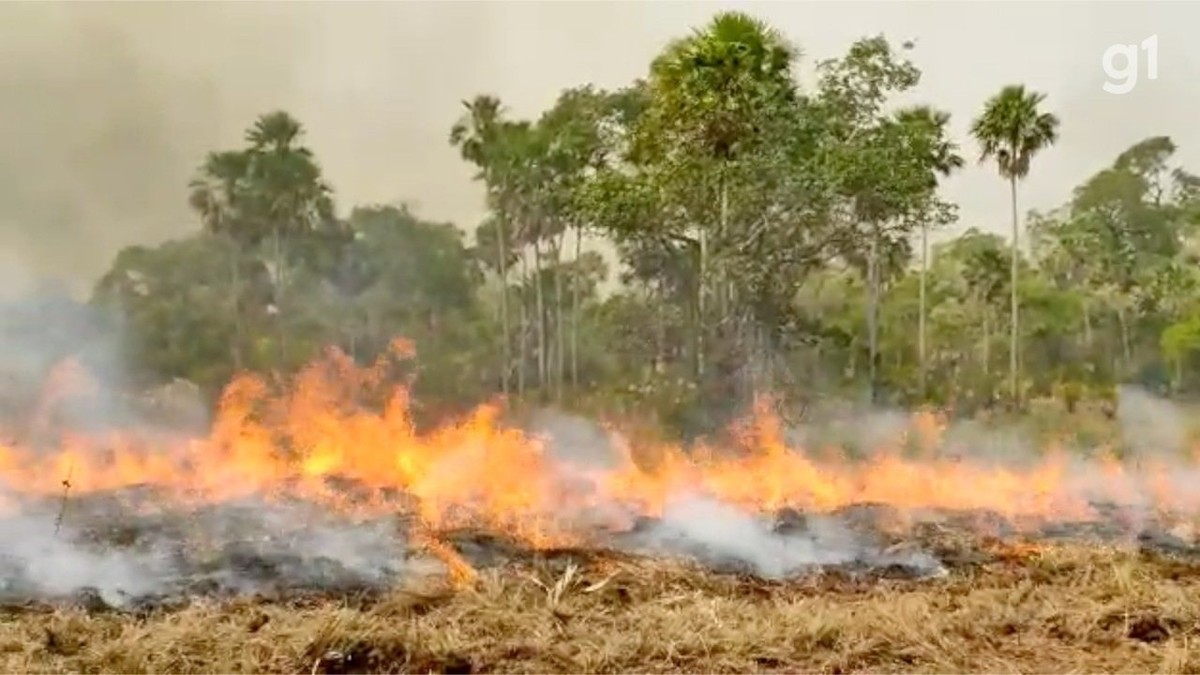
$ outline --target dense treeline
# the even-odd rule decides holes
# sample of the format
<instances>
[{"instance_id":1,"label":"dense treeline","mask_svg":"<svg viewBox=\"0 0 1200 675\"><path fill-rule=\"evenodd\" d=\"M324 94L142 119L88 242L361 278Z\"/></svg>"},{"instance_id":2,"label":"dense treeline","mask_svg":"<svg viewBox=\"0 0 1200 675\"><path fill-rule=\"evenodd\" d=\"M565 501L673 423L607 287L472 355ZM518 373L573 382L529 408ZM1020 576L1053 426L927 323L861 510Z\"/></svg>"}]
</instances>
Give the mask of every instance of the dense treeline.
<instances>
[{"instance_id":1,"label":"dense treeline","mask_svg":"<svg viewBox=\"0 0 1200 675\"><path fill-rule=\"evenodd\" d=\"M1172 163L1172 140L1155 136L1133 146L1075 190L1061 209L1021 217L1020 183L1036 179L1038 153L1056 142L1060 124L1037 93L1012 85L982 103L969 140L948 137L948 114L931 105L898 107L894 100L917 84L922 74L883 36L861 39L843 57L815 64L814 86L802 87L796 49L771 28L745 15L727 12L663 49L642 79L614 92L583 86L565 91L537 120L514 119L496 97L482 95L465 102L461 120L448 120L449 141L474 168L489 211L469 242L454 224L429 222L401 206L364 206L341 218L299 122L281 111L257 119L241 147L207 156L188 197L202 227L189 239L123 250L96 287L93 302L122 310L131 357L146 383L184 377L214 391L238 369L286 373L333 344L363 363L374 358L399 334L416 343L417 397L437 411L506 393L512 399L653 412L674 428L710 427L758 391L800 404L817 395L870 396L880 403L952 405L966 411L1053 394L1070 406L1130 381L1181 394L1198 389L1200 179ZM977 158L998 170L997 188L1012 191L1012 232L1006 238L973 230L929 250L929 232L957 221L956 207L939 197L938 181ZM615 271L585 241L605 240L620 260Z\"/></svg>"}]
</instances>

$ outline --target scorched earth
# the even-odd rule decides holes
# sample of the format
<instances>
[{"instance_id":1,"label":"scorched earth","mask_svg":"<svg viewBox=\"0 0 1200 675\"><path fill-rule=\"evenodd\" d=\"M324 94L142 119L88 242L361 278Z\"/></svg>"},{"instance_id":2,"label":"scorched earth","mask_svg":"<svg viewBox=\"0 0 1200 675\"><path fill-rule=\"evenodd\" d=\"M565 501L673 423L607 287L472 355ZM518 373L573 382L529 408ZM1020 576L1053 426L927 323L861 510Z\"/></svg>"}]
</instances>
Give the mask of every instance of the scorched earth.
<instances>
[{"instance_id":1,"label":"scorched earth","mask_svg":"<svg viewBox=\"0 0 1200 675\"><path fill-rule=\"evenodd\" d=\"M1 597L6 605L0 662L10 670L232 671L699 670L968 670L1189 669L1199 613L1186 599L1200 570L1192 529L1199 504L1189 485L1198 474L1187 457L1132 463L1102 452L1085 454L1050 448L1000 460L976 457L946 436L946 425L936 414L914 414L901 434L856 456L835 449L798 447L765 405L720 440L690 448L628 441L615 428L586 443L507 425L494 405L427 432L414 429L407 389L390 383L388 364L406 349L400 342L391 356L362 369L334 351L282 386L247 375L228 385L208 434L184 436L139 428L35 434L0 447ZM42 403L43 416L69 396L89 396L85 378L59 378Z\"/></svg>"}]
</instances>

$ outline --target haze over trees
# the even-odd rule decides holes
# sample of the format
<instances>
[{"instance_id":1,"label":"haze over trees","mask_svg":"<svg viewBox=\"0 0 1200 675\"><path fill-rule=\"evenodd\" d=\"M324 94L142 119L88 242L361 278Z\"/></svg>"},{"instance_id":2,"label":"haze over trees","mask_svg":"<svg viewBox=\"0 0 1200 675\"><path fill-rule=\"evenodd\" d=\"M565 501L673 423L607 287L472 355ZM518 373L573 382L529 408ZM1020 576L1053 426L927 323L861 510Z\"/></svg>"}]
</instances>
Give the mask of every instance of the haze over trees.
<instances>
[{"instance_id":1,"label":"haze over trees","mask_svg":"<svg viewBox=\"0 0 1200 675\"><path fill-rule=\"evenodd\" d=\"M896 104L922 77L900 46L880 36L863 37L841 57L812 64L780 32L742 13L723 13L664 47L639 80L611 92L586 84L563 91L552 107L533 119L516 119L495 94L466 92L460 120L446 120L447 140L474 169L489 210L481 224L429 222L402 205L339 205L298 120L279 110L251 122L243 144L198 158L195 180L181 195L196 212L196 233L187 239L124 249L95 287L92 304L116 310L126 319L128 357L144 384L184 377L214 393L239 369L291 372L332 344L361 362L371 362L398 335L414 341L417 397L433 414L507 394L512 400L651 414L666 427L691 433L717 427L760 392L800 406L816 396L864 397L883 404L952 406L963 412L1055 395L1068 407L1129 381L1183 396L1200 390L1200 267L1200 178L1174 163L1171 138L1149 136L1098 170L1050 213L1021 213L1019 183L1037 180L1037 159L1072 122L1058 119L1041 94L1014 83L981 104L969 138L949 137L949 116L932 101L912 107ZM995 164L1012 195L1012 233L1008 239L968 227L963 235L929 248L929 233L957 221L956 207L939 196L939 180L979 158ZM606 240L617 253L618 267L581 245L584 237Z\"/></svg>"}]
</instances>

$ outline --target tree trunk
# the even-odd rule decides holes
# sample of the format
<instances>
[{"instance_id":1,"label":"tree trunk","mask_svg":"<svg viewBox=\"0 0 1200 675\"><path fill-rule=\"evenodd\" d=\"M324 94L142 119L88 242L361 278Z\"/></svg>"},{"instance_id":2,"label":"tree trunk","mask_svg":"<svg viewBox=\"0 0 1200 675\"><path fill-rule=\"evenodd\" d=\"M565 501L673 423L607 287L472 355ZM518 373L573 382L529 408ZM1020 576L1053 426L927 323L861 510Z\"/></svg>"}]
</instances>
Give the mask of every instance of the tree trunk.
<instances>
[{"instance_id":1,"label":"tree trunk","mask_svg":"<svg viewBox=\"0 0 1200 675\"><path fill-rule=\"evenodd\" d=\"M240 266L241 258L239 244L234 237L229 236L231 270L231 301L234 324L234 333L231 346L231 357L235 372L243 371L244 363L243 357L244 333Z\"/></svg>"},{"instance_id":2,"label":"tree trunk","mask_svg":"<svg viewBox=\"0 0 1200 675\"><path fill-rule=\"evenodd\" d=\"M927 361L926 356L927 350L926 333L927 329L926 308L926 288L928 265L928 248L927 241L928 227L926 223L921 224L921 268L919 282L919 316L918 339L919 374L919 396L922 403L926 401L927 389Z\"/></svg>"},{"instance_id":3,"label":"tree trunk","mask_svg":"<svg viewBox=\"0 0 1200 675\"><path fill-rule=\"evenodd\" d=\"M540 236L534 239L535 295L537 318L538 385L539 393L543 394L548 383L547 334L547 320L544 303L543 274L541 241Z\"/></svg>"},{"instance_id":4,"label":"tree trunk","mask_svg":"<svg viewBox=\"0 0 1200 675\"><path fill-rule=\"evenodd\" d=\"M501 325L501 357L503 361L503 366L501 370L501 384L503 396L507 397L510 392L510 377L512 364L511 353L511 331L509 315L509 297L507 259L507 234L508 224L507 215L502 212L497 229L497 267L501 288L500 303Z\"/></svg>"},{"instance_id":5,"label":"tree trunk","mask_svg":"<svg viewBox=\"0 0 1200 675\"><path fill-rule=\"evenodd\" d=\"M687 353L688 367L693 377L698 380L698 376L703 371L702 360L702 342L700 334L700 318L699 293L696 287L687 288L688 298L684 307L685 335L688 341L688 349ZM698 284L698 280L692 278L691 282L693 285Z\"/></svg>"},{"instance_id":6,"label":"tree trunk","mask_svg":"<svg viewBox=\"0 0 1200 675\"><path fill-rule=\"evenodd\" d=\"M849 352L848 377L856 383L859 372L859 350L861 347L860 337L856 334L851 340Z\"/></svg>"},{"instance_id":7,"label":"tree trunk","mask_svg":"<svg viewBox=\"0 0 1200 675\"><path fill-rule=\"evenodd\" d=\"M1082 304L1084 331L1084 339L1085 357L1090 357L1093 344L1093 331L1090 310L1090 303L1086 298Z\"/></svg>"},{"instance_id":8,"label":"tree trunk","mask_svg":"<svg viewBox=\"0 0 1200 675\"><path fill-rule=\"evenodd\" d=\"M1128 376L1132 369L1132 353L1128 325L1123 307L1119 307L1116 311L1122 347L1122 358L1123 364L1121 376Z\"/></svg>"},{"instance_id":9,"label":"tree trunk","mask_svg":"<svg viewBox=\"0 0 1200 675\"><path fill-rule=\"evenodd\" d=\"M869 353L868 375L869 381L869 401L873 404L877 402L877 361L878 351L877 338L878 280L878 241L879 237L878 226L873 226L870 240L867 269L868 283L868 295L867 318Z\"/></svg>"},{"instance_id":10,"label":"tree trunk","mask_svg":"<svg viewBox=\"0 0 1200 675\"><path fill-rule=\"evenodd\" d=\"M1173 391L1177 394L1182 391L1183 375L1183 355L1177 355L1174 359L1174 378Z\"/></svg>"},{"instance_id":11,"label":"tree trunk","mask_svg":"<svg viewBox=\"0 0 1200 675\"><path fill-rule=\"evenodd\" d=\"M273 254L275 265L275 287L274 292L275 320L277 332L278 363L277 367L281 373L285 370L286 353L284 319L284 260L282 240L282 235L278 226L273 228L272 238L273 242Z\"/></svg>"},{"instance_id":12,"label":"tree trunk","mask_svg":"<svg viewBox=\"0 0 1200 675\"><path fill-rule=\"evenodd\" d=\"M715 271L718 312L718 325L724 327L728 319L731 291L725 262L721 262ZM721 169L719 191L719 201L720 205L718 237L720 241L725 241L728 236L728 225L729 211L727 181L726 182L727 168L723 163ZM719 257L720 262L725 260Z\"/></svg>"},{"instance_id":13,"label":"tree trunk","mask_svg":"<svg viewBox=\"0 0 1200 675\"><path fill-rule=\"evenodd\" d=\"M984 376L989 382L990 388L990 352L991 330L991 312L989 307L985 306L983 309L983 325L982 368Z\"/></svg>"},{"instance_id":14,"label":"tree trunk","mask_svg":"<svg viewBox=\"0 0 1200 675\"><path fill-rule=\"evenodd\" d=\"M666 346L666 300L667 294L664 287L663 279L658 279L655 284L654 300L656 320L654 374L658 375L665 372L665 365L667 361Z\"/></svg>"},{"instance_id":15,"label":"tree trunk","mask_svg":"<svg viewBox=\"0 0 1200 675\"><path fill-rule=\"evenodd\" d=\"M363 337L366 344L366 354L373 356L378 353L377 349L380 342L379 337L380 336L378 311L369 306L365 309L364 322L364 333Z\"/></svg>"},{"instance_id":16,"label":"tree trunk","mask_svg":"<svg viewBox=\"0 0 1200 675\"><path fill-rule=\"evenodd\" d=\"M519 298L519 353L518 376L518 394L523 397L526 393L528 357L528 309L527 286L529 277L528 270L528 258L525 251L521 251L521 280Z\"/></svg>"},{"instance_id":17,"label":"tree trunk","mask_svg":"<svg viewBox=\"0 0 1200 675\"><path fill-rule=\"evenodd\" d=\"M705 346L704 334L706 319L706 296L707 288L706 281L708 261L708 246L706 229L702 225L698 231L699 248L699 256L698 273L696 281L697 306L696 319L693 325L695 349L695 368L697 377L703 376L705 369Z\"/></svg>"},{"instance_id":18,"label":"tree trunk","mask_svg":"<svg viewBox=\"0 0 1200 675\"><path fill-rule=\"evenodd\" d=\"M563 297L562 270L563 265L561 255L566 232L565 227L558 235L553 246L554 279L555 291L555 391L556 402L561 405L563 398L563 391L565 379L565 341Z\"/></svg>"},{"instance_id":19,"label":"tree trunk","mask_svg":"<svg viewBox=\"0 0 1200 675\"><path fill-rule=\"evenodd\" d=\"M582 272L581 265L581 243L583 231L581 227L575 227L575 234L574 268L572 276L572 308L571 331L571 384L574 392L578 387L578 340L580 313L580 276Z\"/></svg>"},{"instance_id":20,"label":"tree trunk","mask_svg":"<svg viewBox=\"0 0 1200 675\"><path fill-rule=\"evenodd\" d=\"M1019 248L1019 219L1017 207L1017 185L1015 176L1010 178L1011 201L1012 211L1012 250L1010 282L1011 288L1011 310L1010 359L1010 388L1014 408L1019 408L1021 404L1019 386L1019 306L1018 283L1020 253Z\"/></svg>"}]
</instances>

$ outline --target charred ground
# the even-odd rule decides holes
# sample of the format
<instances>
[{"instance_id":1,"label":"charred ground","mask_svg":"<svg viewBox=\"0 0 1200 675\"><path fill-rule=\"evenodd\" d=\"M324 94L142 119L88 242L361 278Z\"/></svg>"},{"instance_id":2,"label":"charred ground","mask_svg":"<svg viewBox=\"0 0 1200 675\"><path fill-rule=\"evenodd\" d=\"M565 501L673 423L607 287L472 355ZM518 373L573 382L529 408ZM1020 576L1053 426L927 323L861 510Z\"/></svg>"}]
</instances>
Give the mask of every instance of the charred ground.
<instances>
[{"instance_id":1,"label":"charred ground","mask_svg":"<svg viewBox=\"0 0 1200 675\"><path fill-rule=\"evenodd\" d=\"M860 504L819 515L785 509L763 520L781 541L822 540L833 527L857 541L854 553L771 575L748 560L695 539L645 538L664 524L643 516L629 531L599 533L585 546L539 549L484 529L460 528L417 540L398 516L372 526L401 550L392 569L352 569L315 549L297 533L253 531L201 546L214 513L166 513L87 522L87 500L77 503L75 535L97 550L126 550L173 540L172 581L151 594L121 596L86 588L56 597L22 597L19 578L8 575L1 617L0 664L8 671L232 672L735 671L1023 671L1134 670L1186 672L1199 667L1188 646L1200 629L1200 610L1188 599L1200 590L1200 554L1181 520L1134 518L1128 510L1099 508L1094 520L1033 528L990 512L907 513L880 504ZM447 553L470 566L467 576L446 574ZM113 494L88 498L111 509ZM237 519L226 509L219 519L228 525Z\"/></svg>"},{"instance_id":2,"label":"charred ground","mask_svg":"<svg viewBox=\"0 0 1200 675\"><path fill-rule=\"evenodd\" d=\"M431 577L376 593L247 597L223 600L196 598L184 606L123 613L99 608L30 605L5 609L0 662L9 671L138 672L300 672L762 671L885 672L914 671L1194 671L1198 666L1188 646L1200 628L1200 610L1190 599L1200 588L1200 565L1194 559L1117 547L992 542L978 545L976 563L951 565L948 574L937 579L885 578L837 570L776 582L742 574L721 574L699 565L602 552L533 555L484 569L472 583L454 589Z\"/></svg>"}]
</instances>

